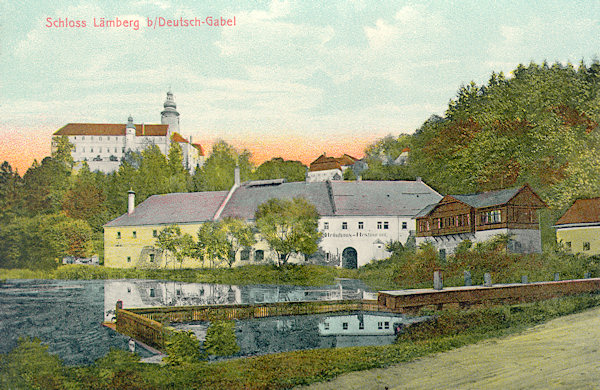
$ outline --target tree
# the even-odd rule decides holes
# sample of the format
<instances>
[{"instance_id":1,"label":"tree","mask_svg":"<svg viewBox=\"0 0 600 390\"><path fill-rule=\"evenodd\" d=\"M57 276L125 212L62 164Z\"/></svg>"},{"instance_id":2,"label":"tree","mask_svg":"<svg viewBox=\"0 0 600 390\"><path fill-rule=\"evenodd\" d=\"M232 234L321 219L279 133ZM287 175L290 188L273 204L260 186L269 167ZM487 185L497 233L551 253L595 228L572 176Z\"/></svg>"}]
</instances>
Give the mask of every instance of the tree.
<instances>
[{"instance_id":1,"label":"tree","mask_svg":"<svg viewBox=\"0 0 600 390\"><path fill-rule=\"evenodd\" d=\"M226 218L219 227L224 230L228 245L228 253L227 262L230 268L232 267L237 255L242 249L250 247L256 243L252 229L245 221L233 218Z\"/></svg>"},{"instance_id":2,"label":"tree","mask_svg":"<svg viewBox=\"0 0 600 390\"><path fill-rule=\"evenodd\" d=\"M170 176L169 179L169 192L184 192L188 191L190 178L189 171L183 166L183 153L180 145L176 142L172 142L168 154L168 164Z\"/></svg>"},{"instance_id":3,"label":"tree","mask_svg":"<svg viewBox=\"0 0 600 390\"><path fill-rule=\"evenodd\" d=\"M252 176L255 180L278 179L282 178L289 182L304 181L307 167L298 161L287 161L280 157L275 157L268 161L263 162L254 172Z\"/></svg>"},{"instance_id":4,"label":"tree","mask_svg":"<svg viewBox=\"0 0 600 390\"><path fill-rule=\"evenodd\" d=\"M317 251L319 241L322 235L318 230L318 222L319 216L315 206L302 197L291 199L272 199L260 205L255 215L256 224L262 237L267 241L271 249L278 254L278 263L280 267L285 265L292 254L299 254L310 255Z\"/></svg>"},{"instance_id":5,"label":"tree","mask_svg":"<svg viewBox=\"0 0 600 390\"><path fill-rule=\"evenodd\" d=\"M208 258L212 267L217 262L230 257L231 244L228 240L226 231L223 227L223 222L221 221L215 222L209 221L203 224L202 224L197 233L197 242L194 257L199 258L203 260Z\"/></svg>"},{"instance_id":6,"label":"tree","mask_svg":"<svg viewBox=\"0 0 600 390\"><path fill-rule=\"evenodd\" d=\"M24 205L26 210L31 215L35 215L41 213L50 213L60 211L63 197L69 186L70 170L62 163L50 157L43 158L41 165L36 162L28 169L23 178L23 183Z\"/></svg>"},{"instance_id":7,"label":"tree","mask_svg":"<svg viewBox=\"0 0 600 390\"><path fill-rule=\"evenodd\" d=\"M189 257L193 255L194 243L192 236L186 233L182 234L180 227L176 225L170 225L160 231L157 236L156 241L156 245L165 252L165 267L167 267L168 261L167 257L169 252L173 256L181 268L185 257Z\"/></svg>"},{"instance_id":8,"label":"tree","mask_svg":"<svg viewBox=\"0 0 600 390\"><path fill-rule=\"evenodd\" d=\"M252 165L250 161L251 154L246 150L239 152L224 141L221 140L213 145L211 154L201 169L197 169L193 177L193 185L195 191L211 191L228 190L234 185L234 170L237 164L240 169L240 176L242 181L248 180L251 177Z\"/></svg>"},{"instance_id":9,"label":"tree","mask_svg":"<svg viewBox=\"0 0 600 390\"><path fill-rule=\"evenodd\" d=\"M216 356L230 356L235 354L240 351L240 347L238 346L235 331L235 323L232 321L216 320L218 321L212 321L207 329L206 338L204 342L204 349L208 354Z\"/></svg>"},{"instance_id":10,"label":"tree","mask_svg":"<svg viewBox=\"0 0 600 390\"><path fill-rule=\"evenodd\" d=\"M22 180L18 173L13 171L11 165L5 160L0 167L0 222L5 222L9 220L17 214L20 205Z\"/></svg>"},{"instance_id":11,"label":"tree","mask_svg":"<svg viewBox=\"0 0 600 390\"><path fill-rule=\"evenodd\" d=\"M102 215L105 209L104 204L106 198L101 184L97 183L95 175L89 171L86 164L79 171L71 187L65 194L62 201L62 208L66 215L74 219L81 219L85 220L94 227L96 231L102 231L102 225L108 221ZM99 174L103 177L103 173Z\"/></svg>"},{"instance_id":12,"label":"tree","mask_svg":"<svg viewBox=\"0 0 600 390\"><path fill-rule=\"evenodd\" d=\"M54 137L53 141L54 145L51 157L57 161L64 164L68 169L72 169L74 164L74 160L71 153L74 149L74 145L69 142L68 136L62 136L58 137Z\"/></svg>"}]
</instances>

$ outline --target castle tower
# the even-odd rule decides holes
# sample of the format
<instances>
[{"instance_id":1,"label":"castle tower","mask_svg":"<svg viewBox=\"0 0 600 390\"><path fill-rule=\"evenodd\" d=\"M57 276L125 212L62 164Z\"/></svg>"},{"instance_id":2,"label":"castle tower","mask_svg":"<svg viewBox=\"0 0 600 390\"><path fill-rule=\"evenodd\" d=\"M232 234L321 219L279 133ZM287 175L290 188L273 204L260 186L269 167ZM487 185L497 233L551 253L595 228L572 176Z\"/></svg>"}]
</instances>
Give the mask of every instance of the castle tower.
<instances>
[{"instance_id":1,"label":"castle tower","mask_svg":"<svg viewBox=\"0 0 600 390\"><path fill-rule=\"evenodd\" d=\"M128 118L128 122L126 126L126 130L125 149L126 150L130 149L135 150L135 146L136 128L131 115Z\"/></svg>"},{"instance_id":2,"label":"castle tower","mask_svg":"<svg viewBox=\"0 0 600 390\"><path fill-rule=\"evenodd\" d=\"M179 132L179 114L176 108L176 104L173 98L173 93L169 90L167 93L167 98L164 103L164 109L161 113L161 124L169 124L169 133Z\"/></svg>"}]
</instances>

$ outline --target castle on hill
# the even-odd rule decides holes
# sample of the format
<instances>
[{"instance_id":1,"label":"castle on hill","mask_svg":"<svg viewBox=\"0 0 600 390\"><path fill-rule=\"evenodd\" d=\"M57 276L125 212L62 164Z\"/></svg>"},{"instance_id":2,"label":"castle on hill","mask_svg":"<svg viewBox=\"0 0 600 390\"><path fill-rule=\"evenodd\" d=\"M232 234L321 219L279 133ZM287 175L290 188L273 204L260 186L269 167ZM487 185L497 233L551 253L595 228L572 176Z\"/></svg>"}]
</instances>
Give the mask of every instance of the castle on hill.
<instances>
[{"instance_id":1,"label":"castle on hill","mask_svg":"<svg viewBox=\"0 0 600 390\"><path fill-rule=\"evenodd\" d=\"M200 143L192 143L192 137L188 140L179 133L179 114L171 91L168 91L161 115L161 124L135 124L131 115L126 123L69 123L55 132L52 139L52 151L56 149L58 137L66 136L73 147L71 154L77 166L86 161L91 171L101 171L105 173L116 171L128 151L139 152L152 145L156 145L166 156L172 144L177 142L182 150L184 167L192 173L204 164L204 152Z\"/></svg>"}]
</instances>

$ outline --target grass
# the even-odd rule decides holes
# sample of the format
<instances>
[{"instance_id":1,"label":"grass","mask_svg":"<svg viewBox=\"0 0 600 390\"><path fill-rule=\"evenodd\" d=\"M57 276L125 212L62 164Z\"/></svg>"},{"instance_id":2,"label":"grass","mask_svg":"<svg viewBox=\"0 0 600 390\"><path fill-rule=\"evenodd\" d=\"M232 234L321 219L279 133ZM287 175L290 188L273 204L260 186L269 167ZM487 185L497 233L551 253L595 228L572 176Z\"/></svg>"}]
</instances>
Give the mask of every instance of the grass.
<instances>
[{"instance_id":1,"label":"grass","mask_svg":"<svg viewBox=\"0 0 600 390\"><path fill-rule=\"evenodd\" d=\"M178 366L158 366L137 363L126 351L114 351L90 367L56 367L56 360L47 358L41 347L30 341L23 342L14 350L0 359L0 383L9 387L24 382L30 385L45 380L63 387L91 389L128 388L162 389L167 388L285 389L290 387L329 380L343 373L390 366L394 364L411 361L417 358L449 350L486 339L500 337L519 332L531 326L561 316L578 312L600 305L600 295L581 295L519 305L476 308L466 311L449 310L435 313L434 320L411 327L392 345L382 346L308 350L237 359L212 363L202 362L182 364ZM40 363L32 370L32 360ZM50 367L37 367L44 362Z\"/></svg>"},{"instance_id":2,"label":"grass","mask_svg":"<svg viewBox=\"0 0 600 390\"><path fill-rule=\"evenodd\" d=\"M177 269L173 270L157 269L124 269L108 268L101 266L75 265L63 265L53 270L4 269L0 269L0 280L13 279L55 279L72 280L81 279L85 280L96 279L152 279L189 282L231 284L241 285L252 284L283 284L307 286L317 286L333 284L336 278L356 278L359 273L355 270L340 269L332 267L312 265L288 265L281 269L271 265L254 265L231 268L199 269Z\"/></svg>"}]
</instances>

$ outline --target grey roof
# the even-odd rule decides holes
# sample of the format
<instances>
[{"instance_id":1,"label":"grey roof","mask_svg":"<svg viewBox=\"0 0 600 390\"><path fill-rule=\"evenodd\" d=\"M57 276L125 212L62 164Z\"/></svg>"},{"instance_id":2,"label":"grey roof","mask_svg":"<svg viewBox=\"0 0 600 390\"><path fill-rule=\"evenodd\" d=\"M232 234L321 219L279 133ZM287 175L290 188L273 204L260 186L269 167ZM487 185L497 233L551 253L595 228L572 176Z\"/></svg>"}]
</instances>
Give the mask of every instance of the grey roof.
<instances>
[{"instance_id":1,"label":"grey roof","mask_svg":"<svg viewBox=\"0 0 600 390\"><path fill-rule=\"evenodd\" d=\"M135 208L132 214L125 214L109 222L105 226L109 227L146 225L201 222L211 220L220 206L226 198L228 191L215 191L211 192L183 193L175 193L151 196Z\"/></svg>"},{"instance_id":2,"label":"grey roof","mask_svg":"<svg viewBox=\"0 0 600 390\"><path fill-rule=\"evenodd\" d=\"M259 205L273 198L288 198L303 197L314 204L320 216L413 216L427 205L439 201L442 197L422 181L368 181L298 182L286 183L279 180L266 181L248 182L235 189L220 214L220 218L231 217L252 220ZM217 211L227 198L228 191L216 192L180 193L152 196L140 204L131 215L125 214L105 225L106 227L202 222L213 219Z\"/></svg>"},{"instance_id":3,"label":"grey roof","mask_svg":"<svg viewBox=\"0 0 600 390\"><path fill-rule=\"evenodd\" d=\"M326 182L297 182L266 185L256 185L257 182L245 183L236 190L221 213L221 218L230 217L252 220L259 205L273 198L290 199L297 197L304 197L317 208L319 215L333 215L333 209L328 194L327 186Z\"/></svg>"},{"instance_id":4,"label":"grey roof","mask_svg":"<svg viewBox=\"0 0 600 390\"><path fill-rule=\"evenodd\" d=\"M421 181L332 181L331 185L333 197L335 204L335 214L342 216L384 216L388 215L399 216L408 216L412 217L427 205L437 202L443 197Z\"/></svg>"},{"instance_id":5,"label":"grey roof","mask_svg":"<svg viewBox=\"0 0 600 390\"><path fill-rule=\"evenodd\" d=\"M461 195L450 195L454 198L473 207L478 208L505 204L520 191L522 187L507 189L495 191L491 191L477 194Z\"/></svg>"},{"instance_id":6,"label":"grey roof","mask_svg":"<svg viewBox=\"0 0 600 390\"><path fill-rule=\"evenodd\" d=\"M415 218L423 217L429 214L438 204L439 203L433 203L435 204L430 204L428 205L424 208L417 214L416 214L414 218Z\"/></svg>"}]
</instances>

